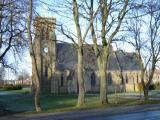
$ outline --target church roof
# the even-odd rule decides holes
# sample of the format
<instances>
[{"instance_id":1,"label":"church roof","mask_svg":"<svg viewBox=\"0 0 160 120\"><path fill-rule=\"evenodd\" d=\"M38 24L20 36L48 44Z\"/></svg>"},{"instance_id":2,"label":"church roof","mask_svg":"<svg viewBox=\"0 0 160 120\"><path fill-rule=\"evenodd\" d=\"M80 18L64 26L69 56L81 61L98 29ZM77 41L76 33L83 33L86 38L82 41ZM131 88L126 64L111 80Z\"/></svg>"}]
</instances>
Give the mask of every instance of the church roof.
<instances>
[{"instance_id":1,"label":"church roof","mask_svg":"<svg viewBox=\"0 0 160 120\"><path fill-rule=\"evenodd\" d=\"M111 70L120 70L118 69L127 70L140 70L140 65L137 60L136 58L136 54L135 53L131 53L119 51L114 51L114 53L112 52L109 57L108 69Z\"/></svg>"},{"instance_id":2,"label":"church roof","mask_svg":"<svg viewBox=\"0 0 160 120\"><path fill-rule=\"evenodd\" d=\"M139 65L137 60L136 59L136 55L135 53L131 53L119 51L113 51L111 52L110 52L108 65L107 66L108 70L121 70L119 69L126 70L140 70L140 65ZM73 44L67 43L57 43L56 47L57 55L57 69L61 70L66 68L67 69L74 69L76 67L77 63L77 53L75 47L74 48ZM92 69L96 69L96 58L95 56L91 45L85 45L83 52L83 56L85 67L92 68Z\"/></svg>"}]
</instances>

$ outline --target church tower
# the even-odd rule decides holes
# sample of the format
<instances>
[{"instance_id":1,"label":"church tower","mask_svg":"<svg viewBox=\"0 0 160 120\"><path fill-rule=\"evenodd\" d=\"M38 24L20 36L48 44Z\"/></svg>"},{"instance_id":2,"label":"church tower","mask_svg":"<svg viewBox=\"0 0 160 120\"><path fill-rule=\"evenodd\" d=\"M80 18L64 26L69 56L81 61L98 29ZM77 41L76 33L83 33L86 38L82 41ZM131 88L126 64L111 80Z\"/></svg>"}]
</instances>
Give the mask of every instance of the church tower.
<instances>
[{"instance_id":1,"label":"church tower","mask_svg":"<svg viewBox=\"0 0 160 120\"><path fill-rule=\"evenodd\" d=\"M51 82L53 79L53 75L55 71L56 59L56 43L55 26L56 20L55 18L51 18L37 17L35 20L34 24L35 30L35 34L34 45L35 55L37 63L37 67L40 78L41 92L44 93L50 93L51 91ZM34 70L33 73L34 75Z\"/></svg>"}]
</instances>

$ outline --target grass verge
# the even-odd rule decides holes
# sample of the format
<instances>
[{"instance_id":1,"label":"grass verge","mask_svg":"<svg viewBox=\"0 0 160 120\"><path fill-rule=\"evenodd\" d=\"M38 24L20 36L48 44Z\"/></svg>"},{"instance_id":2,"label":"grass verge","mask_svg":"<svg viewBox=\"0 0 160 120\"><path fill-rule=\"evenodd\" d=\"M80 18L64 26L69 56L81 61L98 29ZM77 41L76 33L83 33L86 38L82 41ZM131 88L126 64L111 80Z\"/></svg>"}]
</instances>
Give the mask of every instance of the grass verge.
<instances>
[{"instance_id":1,"label":"grass verge","mask_svg":"<svg viewBox=\"0 0 160 120\"><path fill-rule=\"evenodd\" d=\"M85 106L79 108L75 107L77 99L77 95L73 94L64 94L58 95L52 94L49 94L41 96L41 103L43 112L60 112L71 111L88 109L107 108L121 106L137 105L146 104L159 104L160 102L160 101L150 100L144 102L144 101L137 99L130 98L126 98L122 95L119 95L116 97L112 94L108 96L109 98L109 102L111 103L102 105L99 102L99 96L98 94L92 95L86 95L86 102ZM14 113L27 113L25 114L35 113L33 97L31 94L27 94L25 90L22 90L18 91L11 91L11 93L9 94L4 94L0 96L0 101L6 104L8 110L9 110ZM12 94L12 93L16 93L17 94Z\"/></svg>"}]
</instances>

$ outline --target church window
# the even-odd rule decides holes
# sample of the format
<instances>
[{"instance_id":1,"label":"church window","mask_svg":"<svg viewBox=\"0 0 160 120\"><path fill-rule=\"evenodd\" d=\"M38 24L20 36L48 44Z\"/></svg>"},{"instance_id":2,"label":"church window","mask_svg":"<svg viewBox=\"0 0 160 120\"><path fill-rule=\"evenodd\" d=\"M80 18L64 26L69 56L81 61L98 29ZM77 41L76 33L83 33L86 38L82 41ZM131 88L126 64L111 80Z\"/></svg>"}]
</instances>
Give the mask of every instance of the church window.
<instances>
[{"instance_id":1,"label":"church window","mask_svg":"<svg viewBox=\"0 0 160 120\"><path fill-rule=\"evenodd\" d=\"M135 84L135 80L133 76L133 84Z\"/></svg>"},{"instance_id":2,"label":"church window","mask_svg":"<svg viewBox=\"0 0 160 120\"><path fill-rule=\"evenodd\" d=\"M128 77L126 73L126 84L128 84Z\"/></svg>"},{"instance_id":3,"label":"church window","mask_svg":"<svg viewBox=\"0 0 160 120\"><path fill-rule=\"evenodd\" d=\"M64 85L64 78L62 74L61 76L61 87L65 86Z\"/></svg>"},{"instance_id":4,"label":"church window","mask_svg":"<svg viewBox=\"0 0 160 120\"><path fill-rule=\"evenodd\" d=\"M137 72L137 83L139 83L139 77Z\"/></svg>"},{"instance_id":5,"label":"church window","mask_svg":"<svg viewBox=\"0 0 160 120\"><path fill-rule=\"evenodd\" d=\"M95 73L92 73L91 76L91 86L95 86L96 84L96 77Z\"/></svg>"},{"instance_id":6,"label":"church window","mask_svg":"<svg viewBox=\"0 0 160 120\"><path fill-rule=\"evenodd\" d=\"M46 65L45 68L45 76L48 77L48 69Z\"/></svg>"},{"instance_id":7,"label":"church window","mask_svg":"<svg viewBox=\"0 0 160 120\"><path fill-rule=\"evenodd\" d=\"M122 86L124 84L124 80L122 76L121 81Z\"/></svg>"},{"instance_id":8,"label":"church window","mask_svg":"<svg viewBox=\"0 0 160 120\"><path fill-rule=\"evenodd\" d=\"M109 85L113 84L112 83L112 76L110 72L107 74L108 84Z\"/></svg>"}]
</instances>

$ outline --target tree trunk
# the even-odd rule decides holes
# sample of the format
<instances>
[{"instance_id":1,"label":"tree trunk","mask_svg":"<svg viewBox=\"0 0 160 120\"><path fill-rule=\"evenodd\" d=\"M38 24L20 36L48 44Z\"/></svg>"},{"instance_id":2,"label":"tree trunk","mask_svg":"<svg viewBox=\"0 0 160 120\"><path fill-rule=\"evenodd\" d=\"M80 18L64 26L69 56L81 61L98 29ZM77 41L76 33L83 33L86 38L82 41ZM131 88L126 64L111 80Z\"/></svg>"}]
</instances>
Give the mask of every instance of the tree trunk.
<instances>
[{"instance_id":1,"label":"tree trunk","mask_svg":"<svg viewBox=\"0 0 160 120\"><path fill-rule=\"evenodd\" d=\"M101 103L103 104L108 103L107 92L107 88L106 75L106 69L104 68L106 68L102 62L100 69L99 67L100 82L100 103Z\"/></svg>"},{"instance_id":2,"label":"tree trunk","mask_svg":"<svg viewBox=\"0 0 160 120\"><path fill-rule=\"evenodd\" d=\"M40 112L41 111L40 102L40 85L37 75L35 78L35 83L34 88L35 86L34 93L34 98L35 108L37 112Z\"/></svg>"},{"instance_id":3,"label":"tree trunk","mask_svg":"<svg viewBox=\"0 0 160 120\"><path fill-rule=\"evenodd\" d=\"M141 82L143 89L144 96L144 100L147 100L148 98L148 90L146 89L146 85L144 79L146 69L145 68L140 54L140 51L138 51L139 57L138 55L138 60L141 67Z\"/></svg>"},{"instance_id":4,"label":"tree trunk","mask_svg":"<svg viewBox=\"0 0 160 120\"><path fill-rule=\"evenodd\" d=\"M40 77L38 72L36 59L33 45L32 40L31 29L32 17L32 13L33 1L31 0L29 0L29 14L27 22L27 28L29 43L30 54L32 61L33 64L32 65L33 69L31 70L34 70L35 73L34 76L35 79L33 81L35 89L34 92L35 92L34 95L35 108L37 112L40 112L41 111L40 102Z\"/></svg>"},{"instance_id":5,"label":"tree trunk","mask_svg":"<svg viewBox=\"0 0 160 120\"><path fill-rule=\"evenodd\" d=\"M148 100L148 89L146 87L144 90L144 99L145 101Z\"/></svg>"},{"instance_id":6,"label":"tree trunk","mask_svg":"<svg viewBox=\"0 0 160 120\"><path fill-rule=\"evenodd\" d=\"M108 103L107 90L108 86L107 88L107 78L106 80L107 76L106 74L107 72L107 68L108 54L107 47L105 47L104 46L103 51L104 52L101 58L101 61L99 65L99 69L100 81L100 103L104 104L107 103Z\"/></svg>"},{"instance_id":7,"label":"tree trunk","mask_svg":"<svg viewBox=\"0 0 160 120\"><path fill-rule=\"evenodd\" d=\"M98 51L98 47L96 43L94 43L94 51L97 58L96 60L97 62L98 70L100 81L100 103L104 104L107 103L108 103L107 90L107 79L106 81L107 75L106 76L107 69L107 60L108 58L106 53L102 55L106 55L104 56L99 56L98 53L99 55Z\"/></svg>"},{"instance_id":8,"label":"tree trunk","mask_svg":"<svg viewBox=\"0 0 160 120\"><path fill-rule=\"evenodd\" d=\"M100 54L97 42L97 39L94 28L93 23L91 25L91 33L94 45L94 47L93 45L94 51L96 58L98 69L99 76L100 80L100 103L104 104L107 103L108 103L107 93L107 89L106 74L106 56L103 57L104 53L103 55ZM93 0L91 0L90 15L90 23L93 19ZM104 48L103 50L105 51Z\"/></svg>"},{"instance_id":9,"label":"tree trunk","mask_svg":"<svg viewBox=\"0 0 160 120\"><path fill-rule=\"evenodd\" d=\"M37 112L40 112L41 111L40 100L40 86L38 85L34 86L36 87L34 96L35 102L35 107Z\"/></svg>"},{"instance_id":10,"label":"tree trunk","mask_svg":"<svg viewBox=\"0 0 160 120\"><path fill-rule=\"evenodd\" d=\"M149 73L149 79L146 85L145 84L144 95L144 100L148 100L149 98L148 94L149 90L149 87L152 81L155 69L155 64L154 64L151 70L151 73Z\"/></svg>"},{"instance_id":11,"label":"tree trunk","mask_svg":"<svg viewBox=\"0 0 160 120\"><path fill-rule=\"evenodd\" d=\"M80 47L78 50L78 72L77 70L78 80L79 94L77 103L77 107L84 106L85 102L85 91L84 86L83 71L83 63L82 50Z\"/></svg>"},{"instance_id":12,"label":"tree trunk","mask_svg":"<svg viewBox=\"0 0 160 120\"><path fill-rule=\"evenodd\" d=\"M41 107L40 102L40 79L37 67L37 64L35 56L31 55L32 61L32 74L35 75L31 78L33 78L33 92L34 98L35 108L38 113L39 111L40 113L41 109L40 105Z\"/></svg>"},{"instance_id":13,"label":"tree trunk","mask_svg":"<svg viewBox=\"0 0 160 120\"><path fill-rule=\"evenodd\" d=\"M77 45L78 49L77 47L78 57L78 67L77 71L78 81L79 92L77 104L77 107L80 107L84 105L85 103L85 93L84 86L83 71L83 42L84 40L82 38L81 30L79 22L79 18L78 5L76 0L73 0L73 15L76 28L77 35L78 41L78 47Z\"/></svg>"},{"instance_id":14,"label":"tree trunk","mask_svg":"<svg viewBox=\"0 0 160 120\"><path fill-rule=\"evenodd\" d=\"M36 70L36 66L38 65L34 64L36 65L32 64L33 69L31 69L35 72L34 75L34 81L33 79L34 83L33 81L34 85L34 92L33 96L34 94L34 98L35 108L38 113L39 112L41 111L40 98L40 79L38 75L38 71ZM33 55L32 57L32 61L34 61Z\"/></svg>"}]
</instances>

